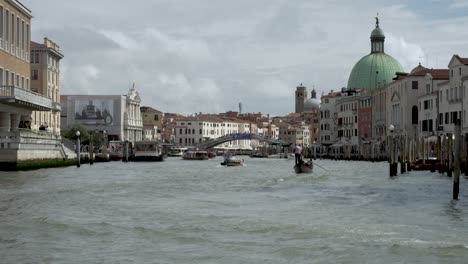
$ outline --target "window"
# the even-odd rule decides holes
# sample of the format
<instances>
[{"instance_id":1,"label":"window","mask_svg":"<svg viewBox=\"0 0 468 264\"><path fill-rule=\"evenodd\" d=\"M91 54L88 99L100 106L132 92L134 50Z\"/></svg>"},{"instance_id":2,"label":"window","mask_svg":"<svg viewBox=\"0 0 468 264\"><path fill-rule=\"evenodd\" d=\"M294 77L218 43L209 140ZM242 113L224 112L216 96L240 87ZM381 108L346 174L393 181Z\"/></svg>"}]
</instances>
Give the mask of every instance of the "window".
<instances>
[{"instance_id":1,"label":"window","mask_svg":"<svg viewBox=\"0 0 468 264\"><path fill-rule=\"evenodd\" d=\"M157 115L154 116L154 121L158 121L159 120L159 116Z\"/></svg>"},{"instance_id":2,"label":"window","mask_svg":"<svg viewBox=\"0 0 468 264\"><path fill-rule=\"evenodd\" d=\"M461 77L462 72L461 74L461 66L459 69L459 74Z\"/></svg>"},{"instance_id":3,"label":"window","mask_svg":"<svg viewBox=\"0 0 468 264\"><path fill-rule=\"evenodd\" d=\"M426 84L426 93L429 94L430 92L430 84Z\"/></svg>"},{"instance_id":4,"label":"window","mask_svg":"<svg viewBox=\"0 0 468 264\"><path fill-rule=\"evenodd\" d=\"M5 50L9 51L7 50L9 50L8 44L9 46L9 33L10 29L9 22L9 12L10 11L6 10L5 17L5 30L6 28L5 33L6 33L5 38Z\"/></svg>"},{"instance_id":5,"label":"window","mask_svg":"<svg viewBox=\"0 0 468 264\"><path fill-rule=\"evenodd\" d=\"M26 60L29 60L29 53L30 47L29 49L30 40L29 33L30 35L29 24L26 24Z\"/></svg>"},{"instance_id":6,"label":"window","mask_svg":"<svg viewBox=\"0 0 468 264\"><path fill-rule=\"evenodd\" d=\"M443 124L443 113L440 113L439 116L438 124L441 125L439 124Z\"/></svg>"},{"instance_id":7,"label":"window","mask_svg":"<svg viewBox=\"0 0 468 264\"><path fill-rule=\"evenodd\" d=\"M417 126L418 122L418 110L417 106L413 106L412 109L412 124L416 124Z\"/></svg>"},{"instance_id":8,"label":"window","mask_svg":"<svg viewBox=\"0 0 468 264\"><path fill-rule=\"evenodd\" d=\"M426 110L429 109L429 100L425 100L424 103L424 108L422 108Z\"/></svg>"},{"instance_id":9,"label":"window","mask_svg":"<svg viewBox=\"0 0 468 264\"><path fill-rule=\"evenodd\" d=\"M447 113L449 112L445 113L445 124L449 124L449 113Z\"/></svg>"},{"instance_id":10,"label":"window","mask_svg":"<svg viewBox=\"0 0 468 264\"><path fill-rule=\"evenodd\" d=\"M3 6L0 6L0 49L4 48L3 47Z\"/></svg>"},{"instance_id":11,"label":"window","mask_svg":"<svg viewBox=\"0 0 468 264\"><path fill-rule=\"evenodd\" d=\"M21 49L22 57L24 56L24 52L25 36L25 25L24 21L22 21L21 28L22 37L21 38L22 40L21 45Z\"/></svg>"},{"instance_id":12,"label":"window","mask_svg":"<svg viewBox=\"0 0 468 264\"><path fill-rule=\"evenodd\" d=\"M32 80L38 80L38 70L37 69L33 69L32 72L31 76Z\"/></svg>"},{"instance_id":13,"label":"window","mask_svg":"<svg viewBox=\"0 0 468 264\"><path fill-rule=\"evenodd\" d=\"M11 14L11 52L14 53L14 49L15 35L14 29L15 19L14 14Z\"/></svg>"},{"instance_id":14,"label":"window","mask_svg":"<svg viewBox=\"0 0 468 264\"><path fill-rule=\"evenodd\" d=\"M417 90L418 88L418 81L412 81L412 89Z\"/></svg>"},{"instance_id":15,"label":"window","mask_svg":"<svg viewBox=\"0 0 468 264\"><path fill-rule=\"evenodd\" d=\"M18 16L16 19L16 56L20 55L18 54L19 50L20 44L19 45L20 39L20 21Z\"/></svg>"}]
</instances>

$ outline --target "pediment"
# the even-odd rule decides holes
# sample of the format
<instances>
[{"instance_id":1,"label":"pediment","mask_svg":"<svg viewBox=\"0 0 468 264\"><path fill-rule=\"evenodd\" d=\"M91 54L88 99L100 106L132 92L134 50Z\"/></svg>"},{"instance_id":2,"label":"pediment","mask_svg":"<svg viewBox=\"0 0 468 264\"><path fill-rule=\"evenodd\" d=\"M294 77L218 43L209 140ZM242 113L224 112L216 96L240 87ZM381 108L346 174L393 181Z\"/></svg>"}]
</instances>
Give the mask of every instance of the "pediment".
<instances>
[{"instance_id":1,"label":"pediment","mask_svg":"<svg viewBox=\"0 0 468 264\"><path fill-rule=\"evenodd\" d=\"M394 91L391 97L391 102L399 102L400 100L400 96L398 92Z\"/></svg>"},{"instance_id":2,"label":"pediment","mask_svg":"<svg viewBox=\"0 0 468 264\"><path fill-rule=\"evenodd\" d=\"M459 60L459 56L457 55L453 55L451 61L450 59L450 63L448 65L449 70L451 68L453 68L464 64Z\"/></svg>"}]
</instances>

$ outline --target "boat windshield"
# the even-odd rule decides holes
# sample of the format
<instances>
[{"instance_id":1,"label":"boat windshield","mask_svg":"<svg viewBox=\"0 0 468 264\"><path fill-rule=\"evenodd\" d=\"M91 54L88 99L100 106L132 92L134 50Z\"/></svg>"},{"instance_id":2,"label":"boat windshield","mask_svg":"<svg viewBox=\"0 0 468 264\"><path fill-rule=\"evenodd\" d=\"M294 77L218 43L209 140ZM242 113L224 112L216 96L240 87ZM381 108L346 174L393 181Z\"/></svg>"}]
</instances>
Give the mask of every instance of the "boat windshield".
<instances>
[{"instance_id":1,"label":"boat windshield","mask_svg":"<svg viewBox=\"0 0 468 264\"><path fill-rule=\"evenodd\" d=\"M135 146L135 150L138 151L156 151L157 149L157 144L155 143L136 143Z\"/></svg>"}]
</instances>

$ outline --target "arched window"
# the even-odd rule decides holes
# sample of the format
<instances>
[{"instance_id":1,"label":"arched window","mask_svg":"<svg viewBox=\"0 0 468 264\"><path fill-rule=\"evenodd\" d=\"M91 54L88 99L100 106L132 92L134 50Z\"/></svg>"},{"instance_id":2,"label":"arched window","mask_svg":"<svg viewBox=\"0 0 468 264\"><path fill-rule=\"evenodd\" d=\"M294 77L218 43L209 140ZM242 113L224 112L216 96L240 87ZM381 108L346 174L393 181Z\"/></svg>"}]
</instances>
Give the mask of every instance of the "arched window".
<instances>
[{"instance_id":1,"label":"arched window","mask_svg":"<svg viewBox=\"0 0 468 264\"><path fill-rule=\"evenodd\" d=\"M417 106L413 106L412 109L412 124L416 124L417 126L418 122L418 110Z\"/></svg>"}]
</instances>

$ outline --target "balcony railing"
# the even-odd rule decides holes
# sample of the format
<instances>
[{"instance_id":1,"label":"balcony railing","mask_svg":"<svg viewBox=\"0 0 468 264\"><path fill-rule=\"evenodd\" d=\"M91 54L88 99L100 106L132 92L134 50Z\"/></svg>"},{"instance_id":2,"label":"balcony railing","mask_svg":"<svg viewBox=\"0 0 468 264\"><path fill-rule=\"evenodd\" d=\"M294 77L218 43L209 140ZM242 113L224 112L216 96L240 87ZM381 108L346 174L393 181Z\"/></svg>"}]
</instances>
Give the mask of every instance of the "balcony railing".
<instances>
[{"instance_id":1,"label":"balcony railing","mask_svg":"<svg viewBox=\"0 0 468 264\"><path fill-rule=\"evenodd\" d=\"M13 86L0 86L0 102L13 105L19 107L28 108L26 109L41 111L47 111L52 109L52 100L49 98L40 94L21 88Z\"/></svg>"}]
</instances>

